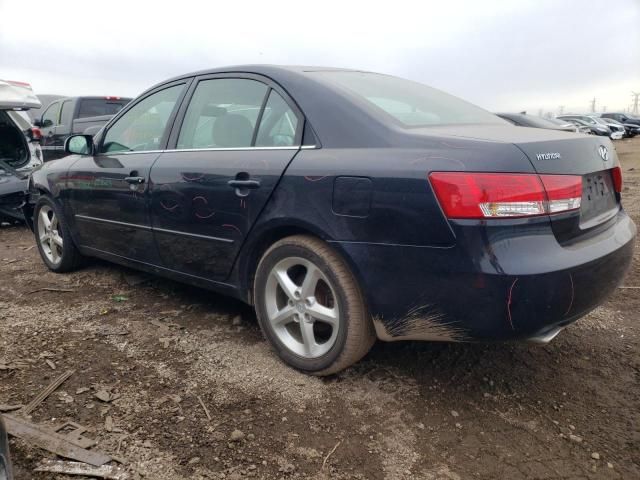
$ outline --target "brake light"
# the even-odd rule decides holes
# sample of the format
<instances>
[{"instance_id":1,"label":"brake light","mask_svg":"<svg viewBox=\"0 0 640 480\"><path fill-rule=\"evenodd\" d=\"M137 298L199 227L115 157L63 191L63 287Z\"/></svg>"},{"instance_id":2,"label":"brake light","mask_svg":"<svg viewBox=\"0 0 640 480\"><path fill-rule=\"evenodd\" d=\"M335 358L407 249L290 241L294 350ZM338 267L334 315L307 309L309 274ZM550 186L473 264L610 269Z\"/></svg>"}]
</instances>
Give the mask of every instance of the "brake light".
<instances>
[{"instance_id":1,"label":"brake light","mask_svg":"<svg viewBox=\"0 0 640 480\"><path fill-rule=\"evenodd\" d=\"M32 141L38 141L42 138L42 134L40 129L37 127L31 127L30 130L30 136Z\"/></svg>"},{"instance_id":2,"label":"brake light","mask_svg":"<svg viewBox=\"0 0 640 480\"><path fill-rule=\"evenodd\" d=\"M580 207L582 192L582 180L581 176L565 175L551 175L496 173L432 172L429 178L439 202L447 217L461 219L515 217L525 217L570 211Z\"/></svg>"},{"instance_id":3,"label":"brake light","mask_svg":"<svg viewBox=\"0 0 640 480\"><path fill-rule=\"evenodd\" d=\"M623 183L622 170L620 166L612 168L612 175L614 186L614 188L617 193L621 193L622 191Z\"/></svg>"},{"instance_id":4,"label":"brake light","mask_svg":"<svg viewBox=\"0 0 640 480\"><path fill-rule=\"evenodd\" d=\"M122 97L114 96L106 96L105 99L108 100L120 100L121 98Z\"/></svg>"},{"instance_id":5,"label":"brake light","mask_svg":"<svg viewBox=\"0 0 640 480\"><path fill-rule=\"evenodd\" d=\"M580 207L582 194L582 178L579 176L565 175L539 175L545 190L547 197L547 213L557 213L576 209Z\"/></svg>"}]
</instances>

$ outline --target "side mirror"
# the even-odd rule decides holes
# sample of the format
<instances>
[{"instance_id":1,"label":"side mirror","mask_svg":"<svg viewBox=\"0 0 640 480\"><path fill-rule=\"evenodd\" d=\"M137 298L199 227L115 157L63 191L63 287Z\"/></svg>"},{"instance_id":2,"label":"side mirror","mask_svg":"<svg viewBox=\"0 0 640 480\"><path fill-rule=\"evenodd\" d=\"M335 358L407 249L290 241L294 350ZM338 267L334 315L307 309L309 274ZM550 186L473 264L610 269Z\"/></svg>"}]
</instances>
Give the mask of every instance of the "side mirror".
<instances>
[{"instance_id":1,"label":"side mirror","mask_svg":"<svg viewBox=\"0 0 640 480\"><path fill-rule=\"evenodd\" d=\"M33 125L37 127L41 127L43 126L42 122L40 118L33 120Z\"/></svg>"},{"instance_id":2,"label":"side mirror","mask_svg":"<svg viewBox=\"0 0 640 480\"><path fill-rule=\"evenodd\" d=\"M94 150L94 146L93 141L91 135L72 135L66 139L64 147L65 153L73 154L88 155L92 155Z\"/></svg>"}]
</instances>

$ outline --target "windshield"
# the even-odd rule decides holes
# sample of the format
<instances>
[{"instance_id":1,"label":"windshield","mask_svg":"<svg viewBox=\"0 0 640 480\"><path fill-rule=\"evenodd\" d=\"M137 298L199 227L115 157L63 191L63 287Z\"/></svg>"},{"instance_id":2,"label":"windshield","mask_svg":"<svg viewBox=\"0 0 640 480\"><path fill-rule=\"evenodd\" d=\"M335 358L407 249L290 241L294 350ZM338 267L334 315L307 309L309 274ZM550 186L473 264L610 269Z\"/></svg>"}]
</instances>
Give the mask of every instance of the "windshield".
<instances>
[{"instance_id":1,"label":"windshield","mask_svg":"<svg viewBox=\"0 0 640 480\"><path fill-rule=\"evenodd\" d=\"M312 73L321 76L333 85L365 101L378 113L391 118L405 127L412 127L454 124L494 124L507 125L507 122L493 114L462 100L422 84L399 78L380 74L350 71L320 71Z\"/></svg>"}]
</instances>

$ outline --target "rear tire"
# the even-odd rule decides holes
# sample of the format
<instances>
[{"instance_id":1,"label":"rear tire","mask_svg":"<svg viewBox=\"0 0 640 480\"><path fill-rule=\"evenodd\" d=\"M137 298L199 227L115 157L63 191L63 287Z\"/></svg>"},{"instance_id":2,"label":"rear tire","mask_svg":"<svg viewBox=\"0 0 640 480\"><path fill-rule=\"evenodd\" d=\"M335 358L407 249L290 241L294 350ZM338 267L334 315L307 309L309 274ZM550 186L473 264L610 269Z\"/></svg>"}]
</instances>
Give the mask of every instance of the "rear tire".
<instances>
[{"instance_id":1,"label":"rear tire","mask_svg":"<svg viewBox=\"0 0 640 480\"><path fill-rule=\"evenodd\" d=\"M72 239L67 225L57 204L49 196L42 196L36 204L33 218L35 239L42 260L49 269L57 273L63 273L77 269L82 264L82 257Z\"/></svg>"},{"instance_id":2,"label":"rear tire","mask_svg":"<svg viewBox=\"0 0 640 480\"><path fill-rule=\"evenodd\" d=\"M306 373L321 376L337 373L360 360L370 349L377 337L358 283L346 263L335 250L326 243L312 236L298 235L285 238L272 245L264 254L258 265L254 285L254 301L259 323L264 335L281 358L289 365Z\"/></svg>"}]
</instances>

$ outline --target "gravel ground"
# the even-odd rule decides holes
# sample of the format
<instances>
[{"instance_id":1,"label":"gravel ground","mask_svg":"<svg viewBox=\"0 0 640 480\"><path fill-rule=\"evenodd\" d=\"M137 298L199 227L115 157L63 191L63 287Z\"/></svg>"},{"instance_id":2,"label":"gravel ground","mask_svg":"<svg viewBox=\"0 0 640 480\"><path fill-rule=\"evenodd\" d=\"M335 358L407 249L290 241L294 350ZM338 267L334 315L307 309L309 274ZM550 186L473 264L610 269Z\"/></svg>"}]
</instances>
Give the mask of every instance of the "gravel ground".
<instances>
[{"instance_id":1,"label":"gravel ground","mask_svg":"<svg viewBox=\"0 0 640 480\"><path fill-rule=\"evenodd\" d=\"M140 276L132 271L97 261L73 274L56 275L47 271L38 256L31 233L22 226L0 227L0 404L26 404L57 375L71 368L76 373L33 413L32 421L50 426L70 419L87 427L102 451L124 458L133 478L163 480L224 478L407 479L640 479L640 372L639 337L640 289L621 289L601 307L567 329L549 345L495 344L379 343L359 365L329 379L310 378L282 365L262 339L252 310L237 302L205 291L164 280ZM615 142L625 170L625 207L640 225L640 139ZM37 463L51 454L14 439L12 443L17 479L51 479L68 477L32 472ZM639 253L624 285L640 288ZM106 392L116 398L106 403L95 396ZM34 290L50 287L72 290L68 292Z\"/></svg>"}]
</instances>

